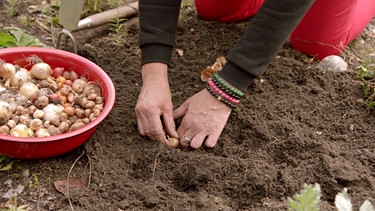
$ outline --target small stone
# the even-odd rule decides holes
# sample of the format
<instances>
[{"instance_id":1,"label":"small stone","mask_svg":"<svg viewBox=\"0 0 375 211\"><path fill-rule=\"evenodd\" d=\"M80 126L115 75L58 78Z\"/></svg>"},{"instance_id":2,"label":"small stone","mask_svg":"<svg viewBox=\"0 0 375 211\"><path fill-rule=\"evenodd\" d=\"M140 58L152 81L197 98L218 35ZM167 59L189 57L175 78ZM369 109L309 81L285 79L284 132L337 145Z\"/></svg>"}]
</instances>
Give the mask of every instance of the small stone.
<instances>
[{"instance_id":1,"label":"small stone","mask_svg":"<svg viewBox=\"0 0 375 211\"><path fill-rule=\"evenodd\" d=\"M340 57L335 55L331 55L324 58L317 66L320 70L326 71L339 72L343 72L347 71L348 64Z\"/></svg>"}]
</instances>

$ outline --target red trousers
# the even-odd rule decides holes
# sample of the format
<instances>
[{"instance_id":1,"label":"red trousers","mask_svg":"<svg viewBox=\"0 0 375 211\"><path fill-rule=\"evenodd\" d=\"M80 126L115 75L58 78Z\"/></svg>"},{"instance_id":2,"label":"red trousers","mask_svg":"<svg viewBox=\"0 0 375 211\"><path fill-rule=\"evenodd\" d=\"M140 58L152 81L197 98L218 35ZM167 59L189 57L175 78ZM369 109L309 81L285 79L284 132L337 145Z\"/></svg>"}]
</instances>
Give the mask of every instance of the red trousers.
<instances>
[{"instance_id":1,"label":"red trousers","mask_svg":"<svg viewBox=\"0 0 375 211\"><path fill-rule=\"evenodd\" d=\"M375 0L316 0L312 6L299 24L291 34L290 39L291 43L295 49L305 54L315 56L320 60L330 55L337 55L354 39L362 32L375 15ZM250 18L255 15L265 0L195 0L195 6L199 17L206 20L224 22L235 22Z\"/></svg>"}]
</instances>

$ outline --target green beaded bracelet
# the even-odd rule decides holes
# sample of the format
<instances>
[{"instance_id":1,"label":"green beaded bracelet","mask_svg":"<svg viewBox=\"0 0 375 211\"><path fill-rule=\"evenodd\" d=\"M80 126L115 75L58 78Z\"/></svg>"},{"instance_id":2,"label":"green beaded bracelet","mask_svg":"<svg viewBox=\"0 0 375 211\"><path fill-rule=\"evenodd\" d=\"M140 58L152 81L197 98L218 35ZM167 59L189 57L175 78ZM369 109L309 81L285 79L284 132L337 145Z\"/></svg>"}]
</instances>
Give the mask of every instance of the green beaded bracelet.
<instances>
[{"instance_id":1,"label":"green beaded bracelet","mask_svg":"<svg viewBox=\"0 0 375 211\"><path fill-rule=\"evenodd\" d=\"M214 78L212 78L212 80L216 86L223 90L226 93L232 97L236 99L240 99L242 97L237 94L231 91L226 88L221 84Z\"/></svg>"},{"instance_id":2,"label":"green beaded bracelet","mask_svg":"<svg viewBox=\"0 0 375 211\"><path fill-rule=\"evenodd\" d=\"M218 83L220 83L223 87L231 92L235 93L233 94L240 96L238 97L243 97L244 95L244 93L230 85L230 84L223 79L216 73L215 75L214 73L214 77Z\"/></svg>"}]
</instances>

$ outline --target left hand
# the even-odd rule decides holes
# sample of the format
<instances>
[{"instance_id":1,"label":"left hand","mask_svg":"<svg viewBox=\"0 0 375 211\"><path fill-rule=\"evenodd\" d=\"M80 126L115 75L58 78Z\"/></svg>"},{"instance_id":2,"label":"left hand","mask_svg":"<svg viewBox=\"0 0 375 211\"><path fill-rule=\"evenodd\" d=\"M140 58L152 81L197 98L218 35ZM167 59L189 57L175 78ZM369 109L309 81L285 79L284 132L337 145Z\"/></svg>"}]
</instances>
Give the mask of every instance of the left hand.
<instances>
[{"instance_id":1,"label":"left hand","mask_svg":"<svg viewBox=\"0 0 375 211\"><path fill-rule=\"evenodd\" d=\"M188 99L178 108L174 112L174 118L177 119L183 117L180 125L177 130L180 140L181 147L184 148L189 147L189 143L184 143L184 139L186 136L190 140L190 148L197 149L204 144L206 147L213 148L217 143L219 137L227 121L232 110L231 108L211 95L208 90L204 89Z\"/></svg>"}]
</instances>

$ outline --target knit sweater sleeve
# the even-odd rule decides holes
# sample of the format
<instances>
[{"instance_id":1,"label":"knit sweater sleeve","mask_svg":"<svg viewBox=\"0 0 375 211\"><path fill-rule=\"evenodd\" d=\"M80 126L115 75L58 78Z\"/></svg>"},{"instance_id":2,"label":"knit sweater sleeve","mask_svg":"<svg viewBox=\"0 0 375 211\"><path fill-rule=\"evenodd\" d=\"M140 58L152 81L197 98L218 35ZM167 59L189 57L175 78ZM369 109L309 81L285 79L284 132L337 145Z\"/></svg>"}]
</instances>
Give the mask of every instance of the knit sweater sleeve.
<instances>
[{"instance_id":1,"label":"knit sweater sleeve","mask_svg":"<svg viewBox=\"0 0 375 211\"><path fill-rule=\"evenodd\" d=\"M304 15L314 2L314 0L265 0L262 6L249 25L248 29L242 36L236 46L227 54L228 62L219 73L221 77L234 86L245 91L255 77L262 75L266 70L269 64L282 46L292 31L300 21ZM175 39L181 0L139 0L139 19L140 23L139 38L139 45L142 51L142 64L153 62L160 62L170 65L172 50L175 45Z\"/></svg>"},{"instance_id":2,"label":"knit sweater sleeve","mask_svg":"<svg viewBox=\"0 0 375 211\"><path fill-rule=\"evenodd\" d=\"M258 12L252 20L247 30L240 39L236 46L231 50L227 56L228 62L218 74L228 82L238 88L245 91L255 77L262 75L266 70L269 64L270 63L291 33L314 2L314 0L265 0L265 1Z\"/></svg>"},{"instance_id":3,"label":"knit sweater sleeve","mask_svg":"<svg viewBox=\"0 0 375 211\"><path fill-rule=\"evenodd\" d=\"M181 0L139 0L139 20L140 24L139 35L139 45L142 51L142 65L151 62L160 62L170 65L172 50L175 45L175 36L177 27L177 23L181 4Z\"/></svg>"}]
</instances>

